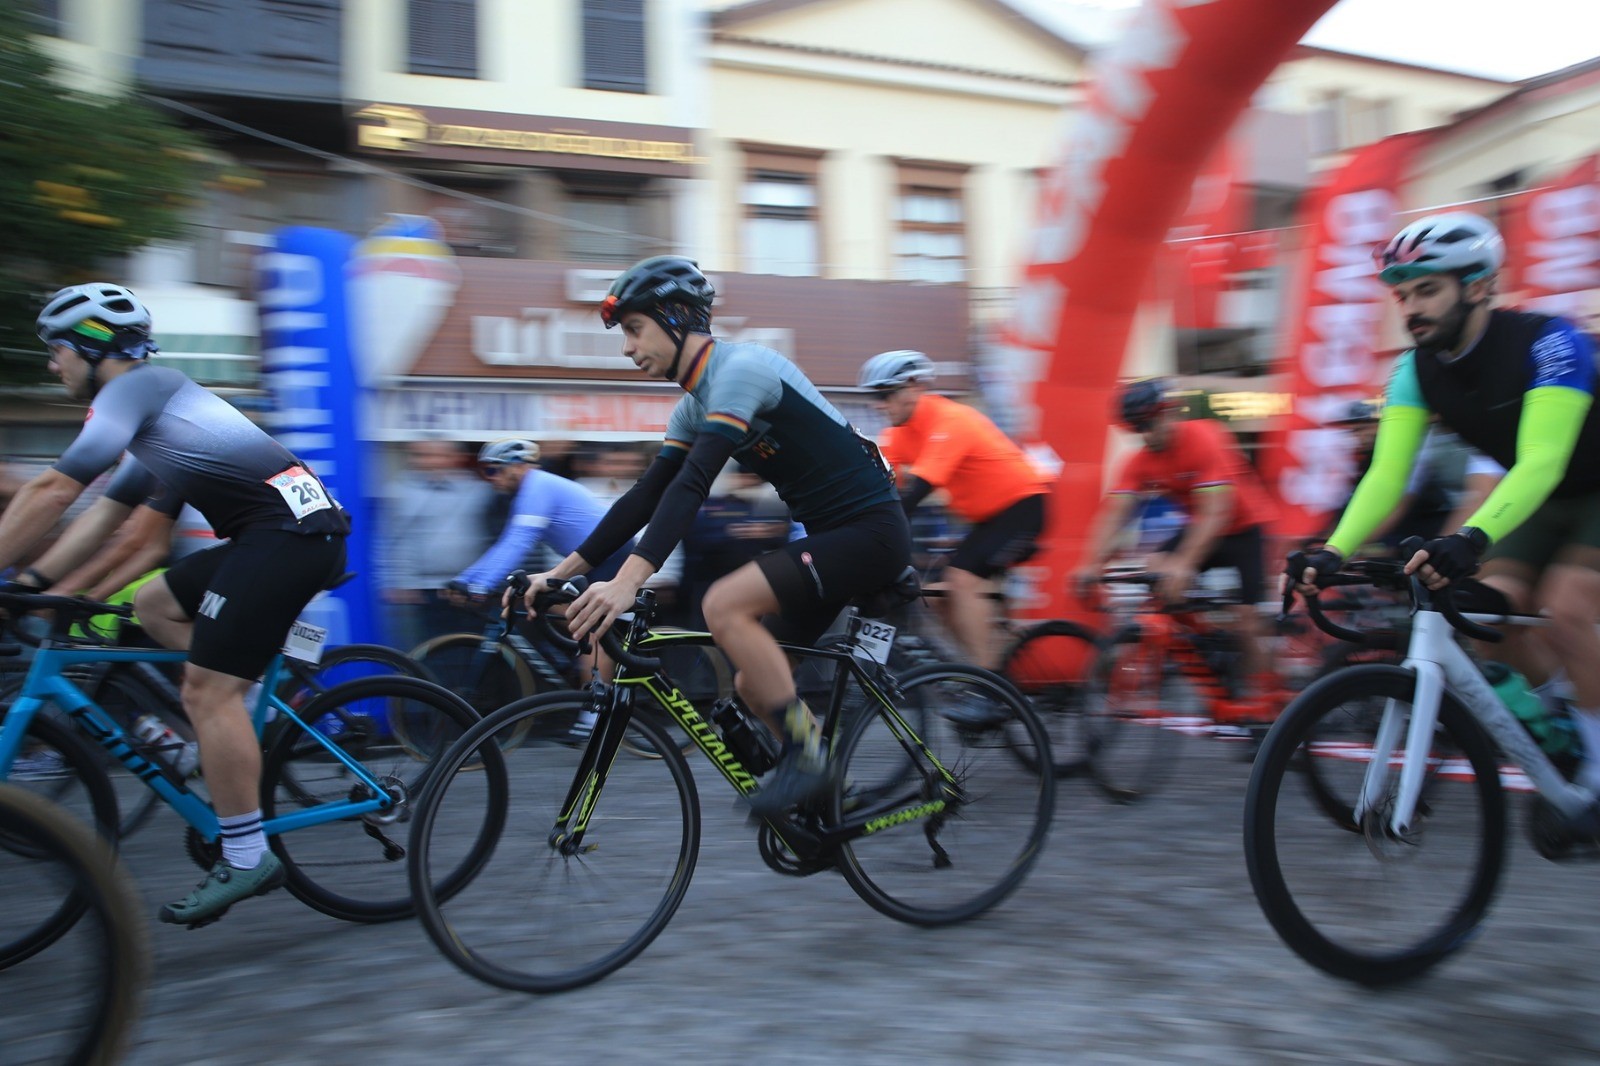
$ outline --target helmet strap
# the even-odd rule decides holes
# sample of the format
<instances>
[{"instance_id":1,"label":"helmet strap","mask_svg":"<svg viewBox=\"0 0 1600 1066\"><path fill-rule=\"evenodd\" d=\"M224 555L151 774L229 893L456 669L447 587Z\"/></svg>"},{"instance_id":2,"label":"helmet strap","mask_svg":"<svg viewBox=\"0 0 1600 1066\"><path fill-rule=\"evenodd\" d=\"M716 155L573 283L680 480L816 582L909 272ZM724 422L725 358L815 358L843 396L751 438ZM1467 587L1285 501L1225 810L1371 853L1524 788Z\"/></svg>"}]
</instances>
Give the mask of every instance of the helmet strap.
<instances>
[{"instance_id":1,"label":"helmet strap","mask_svg":"<svg viewBox=\"0 0 1600 1066\"><path fill-rule=\"evenodd\" d=\"M665 374L668 380L676 381L689 331L687 328L682 328L672 324L675 320L662 312L659 307L650 309L644 312L674 341L675 347L674 359Z\"/></svg>"}]
</instances>

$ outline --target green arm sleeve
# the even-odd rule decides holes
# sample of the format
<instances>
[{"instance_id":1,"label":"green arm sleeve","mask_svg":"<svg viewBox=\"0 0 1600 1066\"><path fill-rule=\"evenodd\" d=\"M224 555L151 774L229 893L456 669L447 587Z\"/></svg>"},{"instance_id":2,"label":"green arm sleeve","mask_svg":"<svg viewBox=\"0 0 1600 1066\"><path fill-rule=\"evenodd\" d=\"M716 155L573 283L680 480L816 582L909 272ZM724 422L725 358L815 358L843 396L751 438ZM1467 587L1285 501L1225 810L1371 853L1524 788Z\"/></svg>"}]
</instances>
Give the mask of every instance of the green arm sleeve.
<instances>
[{"instance_id":1,"label":"green arm sleeve","mask_svg":"<svg viewBox=\"0 0 1600 1066\"><path fill-rule=\"evenodd\" d=\"M1347 559L1395 508L1402 498L1409 475L1421 446L1431 415L1425 408L1388 402L1383 408L1374 445L1373 459L1327 544Z\"/></svg>"},{"instance_id":2,"label":"green arm sleeve","mask_svg":"<svg viewBox=\"0 0 1600 1066\"><path fill-rule=\"evenodd\" d=\"M1467 525L1481 529L1493 543L1512 531L1541 507L1564 476L1594 398L1582 390L1559 386L1544 386L1529 390L1524 396L1517 441L1515 462L1478 510L1467 520Z\"/></svg>"}]
</instances>

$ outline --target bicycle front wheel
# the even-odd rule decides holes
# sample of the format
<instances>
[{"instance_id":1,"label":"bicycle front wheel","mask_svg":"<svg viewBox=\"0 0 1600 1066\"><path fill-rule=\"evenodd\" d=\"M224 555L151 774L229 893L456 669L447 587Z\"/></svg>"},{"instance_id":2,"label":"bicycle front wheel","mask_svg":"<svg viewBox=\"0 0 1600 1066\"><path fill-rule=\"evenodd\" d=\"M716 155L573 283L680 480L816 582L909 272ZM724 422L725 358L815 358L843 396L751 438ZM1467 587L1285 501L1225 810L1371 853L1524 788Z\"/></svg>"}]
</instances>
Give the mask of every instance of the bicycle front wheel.
<instances>
[{"instance_id":1,"label":"bicycle front wheel","mask_svg":"<svg viewBox=\"0 0 1600 1066\"><path fill-rule=\"evenodd\" d=\"M423 927L446 958L476 979L508 990L543 993L575 988L597 980L635 958L663 930L685 895L698 855L700 820L697 795L687 762L665 732L649 718L633 717L626 728L633 743L656 750L659 759L614 758L577 844L563 842L555 831L576 828L566 809L570 790L593 769L586 752L606 734L605 713L590 739L574 743L568 724L593 702L587 693L557 692L528 698L502 708L474 727L442 758L438 785L422 798L410 833L410 877ZM435 891L439 871L457 866L462 845L459 825L476 810L477 762L500 748L502 735L521 730L528 739L504 755L516 819L476 878L451 899Z\"/></svg>"},{"instance_id":2,"label":"bicycle front wheel","mask_svg":"<svg viewBox=\"0 0 1600 1066\"><path fill-rule=\"evenodd\" d=\"M315 909L346 921L377 922L409 917L415 911L404 868L406 823L432 782L448 745L465 734L479 718L461 699L436 684L415 678L392 676L361 678L340 684L312 700L299 714L308 723L338 722L340 730L325 739L360 764L393 800L392 807L303 827L271 837L270 845L285 865L290 892ZM292 725L280 734L268 752L263 773L263 815L267 820L343 800L360 801L373 798L376 792L311 734ZM469 879L492 850L505 822L507 796L504 764L495 753L474 763L476 808L456 824L461 846L455 866L440 870L436 890L447 895ZM412 735L437 737L439 747L418 754L382 734L374 723L381 713L404 716L418 724Z\"/></svg>"},{"instance_id":3,"label":"bicycle front wheel","mask_svg":"<svg viewBox=\"0 0 1600 1066\"><path fill-rule=\"evenodd\" d=\"M1178 753L1171 718L1181 712L1192 711L1186 684L1138 626L1129 626L1116 633L1103 647L1097 659L1085 697L1088 766L1093 780L1107 797L1124 804L1155 793L1170 772Z\"/></svg>"},{"instance_id":4,"label":"bicycle front wheel","mask_svg":"<svg viewBox=\"0 0 1600 1066\"><path fill-rule=\"evenodd\" d=\"M838 862L845 879L866 902L888 916L917 925L938 926L970 919L1002 901L1022 882L1042 849L1054 813L1055 785L1048 736L1030 707L1001 676L958 664L936 664L912 670L899 679L902 696L893 715L885 711L865 715L855 723L835 757L842 778L832 811L836 822L866 822L862 834L839 847Z\"/></svg>"},{"instance_id":5,"label":"bicycle front wheel","mask_svg":"<svg viewBox=\"0 0 1600 1066\"><path fill-rule=\"evenodd\" d=\"M441 684L462 698L482 717L505 705L538 692L540 684L533 671L512 647L479 633L462 632L433 638L413 649L411 656ZM401 742L410 746L434 746L438 738L411 737L408 723L402 723L395 733ZM507 749L515 747L523 738L517 734L505 734L500 739Z\"/></svg>"},{"instance_id":6,"label":"bicycle front wheel","mask_svg":"<svg viewBox=\"0 0 1600 1066\"><path fill-rule=\"evenodd\" d=\"M1403 727L1409 721L1416 677L1397 667L1372 665L1351 668L1314 684L1292 702L1269 733L1255 761L1245 804L1245 850L1251 881L1265 915L1285 942L1307 962L1335 976L1374 987L1416 977L1464 945L1477 929L1493 897L1504 861L1506 814L1495 747L1455 697L1444 695L1425 781L1411 824L1397 834L1391 825L1400 779L1400 753L1392 755L1383 786L1358 810L1385 705ZM1331 817L1330 802L1338 803L1341 817Z\"/></svg>"},{"instance_id":7,"label":"bicycle front wheel","mask_svg":"<svg viewBox=\"0 0 1600 1066\"><path fill-rule=\"evenodd\" d=\"M1025 693L1049 736L1054 771L1059 778L1073 776L1088 770L1088 748L1084 717L1085 693L1096 655L1096 637L1093 631L1069 620L1050 620L1025 629L1005 652L999 672Z\"/></svg>"},{"instance_id":8,"label":"bicycle front wheel","mask_svg":"<svg viewBox=\"0 0 1600 1066\"><path fill-rule=\"evenodd\" d=\"M0 909L9 924L32 924L31 915L51 910L53 901L65 895L82 901L83 918L39 960L11 971L6 977L7 1001L0 1024L0 1041L8 1062L108 1063L120 1061L149 980L151 957L146 918L133 885L106 840L58 806L21 788L0 784Z\"/></svg>"}]
</instances>

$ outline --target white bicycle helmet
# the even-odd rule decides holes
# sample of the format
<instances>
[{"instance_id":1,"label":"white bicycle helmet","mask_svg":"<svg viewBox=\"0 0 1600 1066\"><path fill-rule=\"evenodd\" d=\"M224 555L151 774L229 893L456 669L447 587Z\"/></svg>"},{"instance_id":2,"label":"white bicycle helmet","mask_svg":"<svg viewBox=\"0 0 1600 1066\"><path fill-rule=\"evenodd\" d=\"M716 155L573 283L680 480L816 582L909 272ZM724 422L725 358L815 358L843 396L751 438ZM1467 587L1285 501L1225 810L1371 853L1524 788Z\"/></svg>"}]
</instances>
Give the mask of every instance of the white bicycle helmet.
<instances>
[{"instance_id":1,"label":"white bicycle helmet","mask_svg":"<svg viewBox=\"0 0 1600 1066\"><path fill-rule=\"evenodd\" d=\"M913 350L897 350L880 353L867 360L860 371L858 386L865 389L881 390L901 387L912 382L933 380L936 374L935 366L930 358L922 352Z\"/></svg>"},{"instance_id":2,"label":"white bicycle helmet","mask_svg":"<svg viewBox=\"0 0 1600 1066\"><path fill-rule=\"evenodd\" d=\"M80 349L96 356L123 354L144 355L147 351L141 345L148 341L152 322L149 310L129 289L119 285L97 282L63 288L48 299L36 322L38 335L42 341L68 340Z\"/></svg>"},{"instance_id":3,"label":"white bicycle helmet","mask_svg":"<svg viewBox=\"0 0 1600 1066\"><path fill-rule=\"evenodd\" d=\"M504 438L485 444L480 450L477 461L480 465L493 465L515 463L536 464L540 455L540 447L536 442L517 438Z\"/></svg>"},{"instance_id":4,"label":"white bicycle helmet","mask_svg":"<svg viewBox=\"0 0 1600 1066\"><path fill-rule=\"evenodd\" d=\"M1436 273L1457 273L1465 283L1493 273L1502 266L1505 256L1504 240L1492 222L1478 215L1465 212L1449 212L1424 217L1404 227L1375 256L1382 281L1389 286Z\"/></svg>"}]
</instances>

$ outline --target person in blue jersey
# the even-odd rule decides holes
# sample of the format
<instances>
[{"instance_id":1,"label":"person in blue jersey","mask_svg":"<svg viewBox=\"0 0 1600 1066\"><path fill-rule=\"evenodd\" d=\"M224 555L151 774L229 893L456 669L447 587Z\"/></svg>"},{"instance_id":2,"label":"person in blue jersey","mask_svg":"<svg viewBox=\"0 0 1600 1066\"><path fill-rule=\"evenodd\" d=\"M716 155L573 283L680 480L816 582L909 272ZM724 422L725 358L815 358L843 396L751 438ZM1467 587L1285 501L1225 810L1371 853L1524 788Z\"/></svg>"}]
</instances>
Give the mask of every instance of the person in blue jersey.
<instances>
[{"instance_id":1,"label":"person in blue jersey","mask_svg":"<svg viewBox=\"0 0 1600 1066\"><path fill-rule=\"evenodd\" d=\"M1597 375L1593 342L1563 318L1491 307L1505 246L1494 224L1473 213L1453 212L1422 218L1403 228L1378 254L1379 277L1391 288L1415 347L1398 358L1388 386L1370 466L1324 549L1291 561L1290 576L1304 583L1335 570L1397 503L1430 422L1437 421L1507 470L1503 478L1459 528L1430 540L1407 564L1431 588L1441 588L1474 574L1504 600L1486 609L1545 613L1552 625L1541 633L1519 632L1501 646L1503 656L1547 693L1563 687L1571 695L1585 750L1578 780L1600 791L1600 557L1600 417L1594 405ZM1589 817L1588 833L1600 832L1600 817Z\"/></svg>"},{"instance_id":2,"label":"person in blue jersey","mask_svg":"<svg viewBox=\"0 0 1600 1066\"><path fill-rule=\"evenodd\" d=\"M890 472L872 443L857 432L791 361L765 346L716 340L710 331L714 289L695 262L679 255L643 259L616 278L599 309L604 326L623 330L623 352L647 377L675 382L685 392L669 418L663 448L637 483L612 506L588 540L531 585L527 600L562 579L587 573L648 523L648 528L613 579L592 584L568 611L574 633L602 631L632 606L637 591L687 533L716 476L731 457L772 485L808 534L755 559L710 585L701 603L707 627L736 668L737 693L784 741L783 755L751 802L758 815L773 815L820 794L827 782L816 721L796 692L793 675L777 637L808 643L820 636L851 598L892 584L910 563L909 528Z\"/></svg>"},{"instance_id":3,"label":"person in blue jersey","mask_svg":"<svg viewBox=\"0 0 1600 1066\"><path fill-rule=\"evenodd\" d=\"M134 605L146 632L166 646L190 651L182 687L182 705L197 734L206 785L219 819L222 856L190 895L161 908L160 920L193 928L216 920L235 903L283 885L285 869L271 852L261 828L259 744L243 696L284 642L290 627L310 599L344 571L348 517L313 472L232 406L172 368L152 365L151 314L137 296L122 286L98 282L61 289L47 301L37 320L38 334L49 350L50 366L73 399L92 401L83 428L56 463L24 486L0 519L0 570L13 563L48 532L89 483L127 452L154 480L198 510L228 544L193 554L140 588ZM48 586L63 575L23 571L23 584Z\"/></svg>"}]
</instances>

